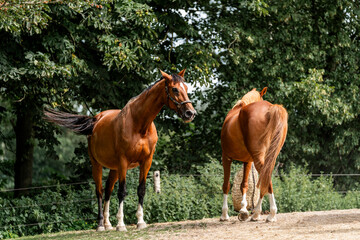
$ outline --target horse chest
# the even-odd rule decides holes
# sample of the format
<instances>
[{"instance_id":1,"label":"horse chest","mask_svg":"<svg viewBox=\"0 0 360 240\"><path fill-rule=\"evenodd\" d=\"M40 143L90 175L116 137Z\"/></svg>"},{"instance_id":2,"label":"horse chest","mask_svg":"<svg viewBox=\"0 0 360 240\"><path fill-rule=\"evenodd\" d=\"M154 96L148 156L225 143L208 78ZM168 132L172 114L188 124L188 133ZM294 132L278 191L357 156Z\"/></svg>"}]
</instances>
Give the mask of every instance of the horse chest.
<instances>
[{"instance_id":1,"label":"horse chest","mask_svg":"<svg viewBox=\"0 0 360 240\"><path fill-rule=\"evenodd\" d=\"M127 151L127 155L128 159L132 162L135 162L147 159L152 154L156 143L154 143L148 138L138 138L132 145L131 143L129 151Z\"/></svg>"}]
</instances>

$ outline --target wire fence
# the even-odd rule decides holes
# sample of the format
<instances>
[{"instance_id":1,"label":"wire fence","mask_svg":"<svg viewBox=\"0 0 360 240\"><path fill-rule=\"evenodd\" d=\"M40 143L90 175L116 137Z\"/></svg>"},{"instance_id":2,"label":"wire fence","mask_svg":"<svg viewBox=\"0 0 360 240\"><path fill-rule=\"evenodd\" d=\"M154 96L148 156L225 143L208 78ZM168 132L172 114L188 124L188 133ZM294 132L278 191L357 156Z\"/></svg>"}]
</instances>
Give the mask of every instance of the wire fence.
<instances>
[{"instance_id":1,"label":"wire fence","mask_svg":"<svg viewBox=\"0 0 360 240\"><path fill-rule=\"evenodd\" d=\"M38 186L25 188L9 189L2 189L1 188L0 193L9 192L21 191L30 190L42 189L58 187L66 186L81 185L90 184L94 184L94 181L90 180L91 181L87 181L68 183L64 183L48 185ZM298 176L322 177L320 176L333 177L360 177L360 174L348 173L339 174L325 173L319 173L315 174L303 174ZM178 176L183 177L219 177L219 175L215 174L178 174ZM150 174L146 177L148 178L152 178L154 174ZM162 174L161 176L164 177L171 176L166 174ZM274 176L284 176L279 174L278 174L274 174ZM104 177L103 182L107 181ZM232 173L232 176L236 174Z\"/></svg>"},{"instance_id":2,"label":"wire fence","mask_svg":"<svg viewBox=\"0 0 360 240\"><path fill-rule=\"evenodd\" d=\"M63 205L71 203L89 202L97 200L93 197L91 198L81 199L77 200L61 201L56 201L48 203L38 204L25 205L21 206L12 206L0 207L0 212L9 209L34 208L49 206L59 205ZM83 182L64 183L48 185L39 186L26 188L12 189L4 189L0 190L0 192L11 192L27 190L31 190L46 189L50 188L68 186L79 185L94 184L94 181L81 181ZM69 222L84 221L95 221L97 218L88 218L84 219L74 219L58 221L37 222L37 223L22 224L7 226L0 226L0 229L18 228L25 227L38 226ZM323 176L340 177L360 177L360 174L356 174L352 173L344 174L319 173L317 174L302 174L301 176L319 177ZM186 177L201 177L220 176L215 174L180 174L177 176ZM334 191L340 194L345 194L349 191ZM201 191L197 194L209 194L209 192L201 192ZM149 174L147 178L152 178L154 174ZM308 199L313 199L313 197L302 197ZM165 174L160 175L163 176L170 176ZM183 190L189 190L184 188ZM181 190L180 188L176 190ZM218 193L213 194L219 194Z\"/></svg>"}]
</instances>

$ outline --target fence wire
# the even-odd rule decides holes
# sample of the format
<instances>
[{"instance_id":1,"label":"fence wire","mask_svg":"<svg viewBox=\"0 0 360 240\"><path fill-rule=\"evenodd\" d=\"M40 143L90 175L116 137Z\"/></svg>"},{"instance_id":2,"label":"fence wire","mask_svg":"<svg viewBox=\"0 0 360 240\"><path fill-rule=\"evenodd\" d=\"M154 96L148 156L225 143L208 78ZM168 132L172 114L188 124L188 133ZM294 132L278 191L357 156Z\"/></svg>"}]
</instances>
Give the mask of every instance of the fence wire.
<instances>
[{"instance_id":1,"label":"fence wire","mask_svg":"<svg viewBox=\"0 0 360 240\"><path fill-rule=\"evenodd\" d=\"M10 189L4 189L0 190L0 194L2 192L11 192L29 190L43 189L57 187L68 186L77 185L94 184L94 181L90 180L90 181L77 182L71 183L67 183L48 185L40 186L24 188ZM319 174L308 174L298 175L301 176L319 177L321 176L342 177L348 176L351 177L360 177L360 174L351 174L347 173L343 174L321 173L317 173ZM185 177L217 177L220 175L214 174L179 174L176 176ZM152 178L154 174L150 174L146 177L148 178ZM172 175L163 174L160 176L167 177ZM274 174L274 176L283 176L285 175ZM107 178L103 178L103 182L105 182ZM235 176L235 172L230 175Z\"/></svg>"},{"instance_id":2,"label":"fence wire","mask_svg":"<svg viewBox=\"0 0 360 240\"><path fill-rule=\"evenodd\" d=\"M27 208L32 208L65 204L84 202L88 202L96 200L96 198L89 198L85 199L53 202L49 203L18 206L1 207L0 210L12 209ZM94 221L98 218L89 218L85 219L74 219L58 221L53 221L23 224L4 226L0 226L0 229L5 229L25 227L37 226L54 224L67 222L86 221ZM62 186L81 185L94 183L94 181L84 181L80 182L57 184L40 186L27 188L15 189L5 189L0 191L1 192L13 192L23 190L30 190L43 189L57 187ZM304 174L300 176L320 177L321 176L344 177L356 177L360 176L360 174L332 174L321 173L317 174ZM177 176L186 177L197 177L202 176L206 177L213 176L220 176L215 174L208 174L204 175L198 174L181 174ZM198 191L198 195L216 195L220 192L213 193L215 192L203 191ZM349 191L334 191L340 194L345 194ZM189 189L183 188L176 188L176 190L187 190ZM314 198L306 195L305 199L312 199ZM149 178L153 178L152 174L149 174ZM170 175L162 174L162 176L168 176Z\"/></svg>"}]
</instances>

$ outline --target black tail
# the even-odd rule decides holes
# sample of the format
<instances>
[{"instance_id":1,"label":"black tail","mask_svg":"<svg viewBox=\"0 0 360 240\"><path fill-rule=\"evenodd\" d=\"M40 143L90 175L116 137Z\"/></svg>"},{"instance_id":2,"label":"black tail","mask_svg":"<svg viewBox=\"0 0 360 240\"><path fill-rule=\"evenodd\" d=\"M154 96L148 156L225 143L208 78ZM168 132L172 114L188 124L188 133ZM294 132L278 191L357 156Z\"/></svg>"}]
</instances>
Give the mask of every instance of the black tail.
<instances>
[{"instance_id":1,"label":"black tail","mask_svg":"<svg viewBox=\"0 0 360 240\"><path fill-rule=\"evenodd\" d=\"M50 122L52 122L64 127L68 128L73 131L79 134L86 135L91 135L96 121L95 117L91 117L89 116L72 114L64 112L56 111L48 109L47 109L43 111L45 115L44 119Z\"/></svg>"}]
</instances>

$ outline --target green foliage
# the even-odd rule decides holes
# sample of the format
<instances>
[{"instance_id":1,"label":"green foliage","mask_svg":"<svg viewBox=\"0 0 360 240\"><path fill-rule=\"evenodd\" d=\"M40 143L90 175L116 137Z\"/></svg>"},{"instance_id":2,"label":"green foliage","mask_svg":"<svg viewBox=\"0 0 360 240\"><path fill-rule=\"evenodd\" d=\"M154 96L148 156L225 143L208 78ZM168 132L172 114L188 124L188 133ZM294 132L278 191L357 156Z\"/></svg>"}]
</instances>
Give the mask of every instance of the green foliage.
<instances>
[{"instance_id":1,"label":"green foliage","mask_svg":"<svg viewBox=\"0 0 360 240\"><path fill-rule=\"evenodd\" d=\"M34 194L30 197L23 197L19 199L0 198L0 226L4 226L0 230L0 238L6 238L10 237L62 231L93 229L96 228L97 204L93 182L88 184L69 186L60 186ZM193 176L172 175L165 172L161 173L161 194L156 194L153 189L152 181L148 179L144 205L144 218L147 223L176 221L214 217L220 217L223 197L222 192L222 182L223 178L221 165L215 159L211 159L204 167L197 167L197 173ZM308 211L360 208L360 193L358 188L343 195L334 190L332 177L326 177L312 178L306 169L292 166L288 173L281 172L280 177L273 177L274 192L279 212ZM128 193L124 203L125 224L135 224L138 199L136 192L138 181L138 170L129 170L127 177L127 189ZM110 220L114 226L117 221L116 216L118 205L115 190L111 199L110 210ZM269 209L267 196L262 206L264 211ZM229 201L230 215L237 215L235 211L231 210L231 197ZM234 165L231 173L236 173Z\"/></svg>"},{"instance_id":2,"label":"green foliage","mask_svg":"<svg viewBox=\"0 0 360 240\"><path fill-rule=\"evenodd\" d=\"M358 208L360 197L359 191L352 192L348 192L345 196L334 189L333 184L333 178L324 176L316 177L311 177L311 174L304 168L296 167L292 165L288 173L281 172L279 177L274 179L274 192L277 202L279 212L310 211L315 211L337 209L345 209Z\"/></svg>"}]
</instances>

